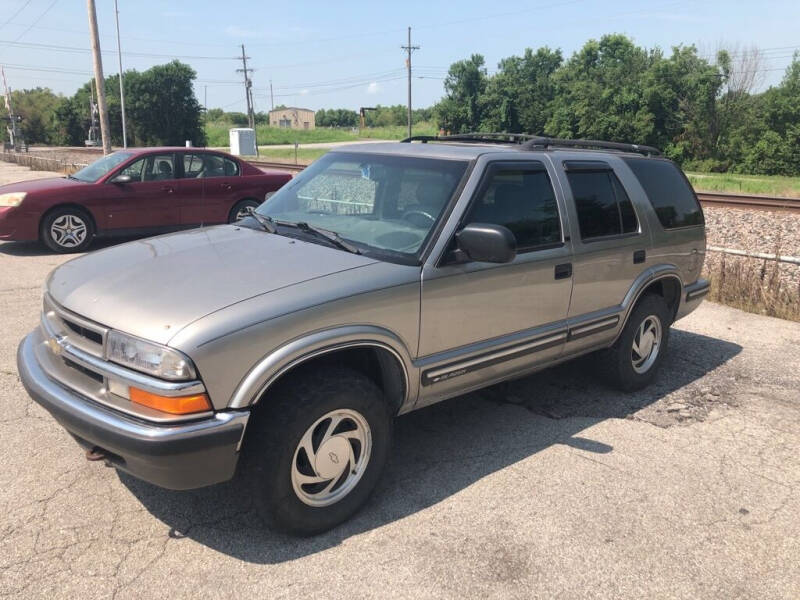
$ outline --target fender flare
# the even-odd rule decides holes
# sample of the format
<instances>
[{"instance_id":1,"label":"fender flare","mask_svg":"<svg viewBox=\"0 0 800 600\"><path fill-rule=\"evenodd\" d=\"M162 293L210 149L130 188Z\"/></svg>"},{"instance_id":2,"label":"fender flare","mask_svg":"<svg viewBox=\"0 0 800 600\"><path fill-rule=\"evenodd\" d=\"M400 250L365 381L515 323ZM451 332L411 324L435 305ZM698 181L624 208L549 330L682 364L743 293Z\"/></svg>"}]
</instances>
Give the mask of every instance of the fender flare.
<instances>
[{"instance_id":1,"label":"fender flare","mask_svg":"<svg viewBox=\"0 0 800 600\"><path fill-rule=\"evenodd\" d=\"M390 352L400 364L404 380L405 394L400 406L402 412L417 395L417 387L410 376L413 367L408 350L402 340L389 330L369 325L349 325L314 332L292 340L275 349L260 359L240 382L234 392L228 405L229 409L247 408L256 404L269 387L287 372L305 362L324 354L348 348L367 347L376 347Z\"/></svg>"},{"instance_id":2,"label":"fender flare","mask_svg":"<svg viewBox=\"0 0 800 600\"><path fill-rule=\"evenodd\" d=\"M675 279L680 287L680 292L675 313L677 313L683 300L683 293L684 285L679 273L676 265L670 264L663 264L661 265L655 265L640 275L626 294L621 304L623 311L623 315L621 320L621 324L612 344L615 343L624 330L634 306L639 300L646 289L655 282L666 279Z\"/></svg>"}]
</instances>

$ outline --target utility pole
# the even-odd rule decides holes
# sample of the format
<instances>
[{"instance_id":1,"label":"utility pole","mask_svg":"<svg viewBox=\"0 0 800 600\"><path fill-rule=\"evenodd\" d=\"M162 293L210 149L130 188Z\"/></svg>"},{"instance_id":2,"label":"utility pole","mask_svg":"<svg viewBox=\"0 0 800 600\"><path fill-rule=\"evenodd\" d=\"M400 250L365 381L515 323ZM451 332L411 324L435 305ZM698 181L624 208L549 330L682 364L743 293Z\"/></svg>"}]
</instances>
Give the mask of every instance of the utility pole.
<instances>
[{"instance_id":1,"label":"utility pole","mask_svg":"<svg viewBox=\"0 0 800 600\"><path fill-rule=\"evenodd\" d=\"M4 91L5 104L8 114L7 119L9 123L7 127L7 131L9 135L9 144L14 151L19 151L21 146L20 142L20 138L16 124L22 119L14 114L11 95L11 91L7 84L4 70L0 66L0 72L2 76Z\"/></svg>"},{"instance_id":2,"label":"utility pole","mask_svg":"<svg viewBox=\"0 0 800 600\"><path fill-rule=\"evenodd\" d=\"M253 70L247 68L247 58L244 45L241 45L242 51L242 57L243 69L237 69L237 72L243 72L246 97L248 120L249 127L255 130L255 118L253 113L252 92L252 82L248 74Z\"/></svg>"},{"instance_id":3,"label":"utility pole","mask_svg":"<svg viewBox=\"0 0 800 600\"><path fill-rule=\"evenodd\" d=\"M204 85L204 109L206 113L208 112L207 103L207 85Z\"/></svg>"},{"instance_id":4,"label":"utility pole","mask_svg":"<svg viewBox=\"0 0 800 600\"><path fill-rule=\"evenodd\" d=\"M120 100L121 112L122 126L123 148L127 148L126 114L125 107L123 73L120 35L119 22L118 0L114 0L116 21L116 28L118 47L119 73Z\"/></svg>"},{"instance_id":5,"label":"utility pole","mask_svg":"<svg viewBox=\"0 0 800 600\"><path fill-rule=\"evenodd\" d=\"M408 76L408 102L407 111L408 133L408 137L412 137L412 96L411 92L412 70L411 56L413 51L420 49L420 46L412 46L411 41L411 28L409 25L408 30L408 41L406 46L401 46L401 48L407 51L407 58L406 60Z\"/></svg>"},{"instance_id":6,"label":"utility pole","mask_svg":"<svg viewBox=\"0 0 800 600\"><path fill-rule=\"evenodd\" d=\"M99 110L103 150L104 154L109 154L111 150L110 128L106 102L103 72L96 13L95 0L87 0L88 16L94 67L95 81L97 90L98 112Z\"/></svg>"},{"instance_id":7,"label":"utility pole","mask_svg":"<svg viewBox=\"0 0 800 600\"><path fill-rule=\"evenodd\" d=\"M271 106L271 110L274 110L274 103L273 88L272 81L270 78L270 94Z\"/></svg>"}]
</instances>

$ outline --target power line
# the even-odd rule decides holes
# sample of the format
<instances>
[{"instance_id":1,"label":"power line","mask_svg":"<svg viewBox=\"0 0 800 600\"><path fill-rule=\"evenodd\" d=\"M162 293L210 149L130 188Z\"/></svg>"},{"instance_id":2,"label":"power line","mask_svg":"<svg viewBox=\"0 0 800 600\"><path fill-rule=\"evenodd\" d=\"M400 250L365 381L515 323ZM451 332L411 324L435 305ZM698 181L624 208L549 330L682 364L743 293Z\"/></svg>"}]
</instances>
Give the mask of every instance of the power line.
<instances>
[{"instance_id":1,"label":"power line","mask_svg":"<svg viewBox=\"0 0 800 600\"><path fill-rule=\"evenodd\" d=\"M6 21L1 24L0 25L0 29L1 29L6 25L8 24L26 8L30 4L32 0L27 0L23 6L11 15Z\"/></svg>"},{"instance_id":2,"label":"power line","mask_svg":"<svg viewBox=\"0 0 800 600\"><path fill-rule=\"evenodd\" d=\"M41 19L45 17L58 1L59 0L53 0L49 6L36 18L32 26L30 26L24 30L21 34L10 43L1 48L4 49L10 45L17 43L20 39L26 35Z\"/></svg>"},{"instance_id":3,"label":"power line","mask_svg":"<svg viewBox=\"0 0 800 600\"><path fill-rule=\"evenodd\" d=\"M72 46L27 42L20 42L18 37L16 40L0 40L0 44L25 48L36 49L68 53L91 53L90 48ZM186 55L167 54L139 52L124 52L123 55L133 57L156 58L176 58L190 60L239 60L239 57L229 56ZM104 51L104 53L113 53L113 51ZM54 3L59 0L54 0Z\"/></svg>"}]
</instances>

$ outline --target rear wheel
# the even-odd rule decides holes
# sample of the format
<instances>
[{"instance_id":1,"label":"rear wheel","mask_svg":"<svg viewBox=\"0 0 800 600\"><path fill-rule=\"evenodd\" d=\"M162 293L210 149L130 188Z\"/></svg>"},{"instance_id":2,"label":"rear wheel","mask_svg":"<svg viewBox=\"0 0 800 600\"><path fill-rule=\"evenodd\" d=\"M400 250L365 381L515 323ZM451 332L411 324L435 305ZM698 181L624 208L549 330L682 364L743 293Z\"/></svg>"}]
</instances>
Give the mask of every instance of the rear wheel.
<instances>
[{"instance_id":1,"label":"rear wheel","mask_svg":"<svg viewBox=\"0 0 800 600\"><path fill-rule=\"evenodd\" d=\"M236 203L229 213L228 223L234 223L243 219L250 215L260 204L260 203L252 199L246 199Z\"/></svg>"},{"instance_id":2,"label":"rear wheel","mask_svg":"<svg viewBox=\"0 0 800 600\"><path fill-rule=\"evenodd\" d=\"M40 236L45 245L55 252L64 253L82 252L88 248L94 236L94 225L92 220L86 212L76 207L66 207L53 210L43 219L40 228Z\"/></svg>"},{"instance_id":3,"label":"rear wheel","mask_svg":"<svg viewBox=\"0 0 800 600\"><path fill-rule=\"evenodd\" d=\"M668 306L661 296L648 294L641 299L634 308L620 336L612 347L603 353L601 365L602 373L614 386L626 391L638 390L649 384L656 375L667 349L669 339L670 313Z\"/></svg>"},{"instance_id":4,"label":"rear wheel","mask_svg":"<svg viewBox=\"0 0 800 600\"><path fill-rule=\"evenodd\" d=\"M341 368L328 368L313 372L307 371L279 383L263 401L271 403L257 410L246 440L244 462L245 475L253 489L257 509L268 525L297 534L310 535L330 529L347 519L360 508L374 488L384 467L391 441L392 417L381 392L373 382L358 372Z\"/></svg>"}]
</instances>

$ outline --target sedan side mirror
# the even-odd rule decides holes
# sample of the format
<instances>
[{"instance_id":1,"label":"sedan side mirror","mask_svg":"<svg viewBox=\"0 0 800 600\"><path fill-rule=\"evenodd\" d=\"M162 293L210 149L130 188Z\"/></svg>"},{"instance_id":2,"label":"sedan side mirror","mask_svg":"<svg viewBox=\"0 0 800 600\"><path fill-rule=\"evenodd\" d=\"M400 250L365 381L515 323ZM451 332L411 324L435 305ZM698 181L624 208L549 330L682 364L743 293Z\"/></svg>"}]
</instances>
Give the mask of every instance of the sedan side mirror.
<instances>
[{"instance_id":1,"label":"sedan side mirror","mask_svg":"<svg viewBox=\"0 0 800 600\"><path fill-rule=\"evenodd\" d=\"M460 263L467 259L478 262L501 263L509 263L515 259L517 245L515 236L509 229L501 225L481 223L469 223L455 235L457 245L456 258Z\"/></svg>"},{"instance_id":2,"label":"sedan side mirror","mask_svg":"<svg viewBox=\"0 0 800 600\"><path fill-rule=\"evenodd\" d=\"M132 179L131 175L124 174L120 174L122 175L118 175L111 180L111 183L116 184L126 184L131 183Z\"/></svg>"}]
</instances>

